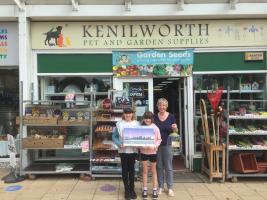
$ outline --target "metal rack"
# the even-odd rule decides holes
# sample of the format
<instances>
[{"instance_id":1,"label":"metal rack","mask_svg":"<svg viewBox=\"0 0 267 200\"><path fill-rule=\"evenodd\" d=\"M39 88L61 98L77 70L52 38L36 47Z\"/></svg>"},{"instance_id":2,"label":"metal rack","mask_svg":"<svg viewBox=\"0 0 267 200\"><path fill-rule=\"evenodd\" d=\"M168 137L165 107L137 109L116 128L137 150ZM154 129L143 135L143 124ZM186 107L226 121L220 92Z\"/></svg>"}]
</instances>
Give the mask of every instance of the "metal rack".
<instances>
[{"instance_id":1,"label":"metal rack","mask_svg":"<svg viewBox=\"0 0 267 200\"><path fill-rule=\"evenodd\" d=\"M92 126L93 122L92 115L93 109L89 101L75 101L53 100L23 100L22 93L23 95L23 87L21 82L20 87L20 118L19 122L20 126L20 175L29 175L32 179L37 174L87 174L91 175L91 163L92 149L90 149L92 142ZM64 156L39 156L40 154L45 155L48 150L53 150L55 155L57 151L67 151L68 154L75 151L81 151L81 147L77 148L68 148L70 147L62 148L23 148L22 144L22 140L27 134L27 127L69 127L67 128L76 127L85 127L85 129L88 129L89 149L88 155L72 157ZM37 105L50 105L55 104L78 103L76 102L88 104L88 107L86 108L90 114L90 122L87 124L49 124L28 124L23 122L23 115L25 106L27 103ZM69 163L73 165L73 169L69 171L57 171L56 166L60 163ZM94 94L90 92L90 100L94 98ZM84 108L79 108L84 110Z\"/></svg>"},{"instance_id":2,"label":"metal rack","mask_svg":"<svg viewBox=\"0 0 267 200\"><path fill-rule=\"evenodd\" d=\"M92 176L93 178L100 177L121 177L121 169L120 160L115 159L98 159L94 156L100 151L105 152L107 156L104 157L108 157L111 153L111 152L115 153L118 149L98 149L94 147L96 140L98 132L94 130L93 145L92 166ZM104 125L115 126L115 125L118 120L114 119L115 118L105 119L99 119L96 117L95 122L96 120L96 126L99 125ZM98 109L96 115L98 117L100 113L104 114L109 113L112 117L112 114L117 114L121 113L122 114L123 109L110 109L108 110ZM111 139L112 132L103 131L101 132L107 135L109 135L109 139Z\"/></svg>"},{"instance_id":3,"label":"metal rack","mask_svg":"<svg viewBox=\"0 0 267 200\"><path fill-rule=\"evenodd\" d=\"M250 98L251 99L233 99L235 100L230 99L230 91L228 87L227 98L227 108L228 112L227 121L228 126L227 135L227 144L226 151L227 149L226 166L226 174L227 178L231 178L233 182L234 181L237 181L238 176L239 177L267 177L267 173L238 173L233 171L230 166L230 161L232 153L240 152L244 152L248 153L249 152L260 153L265 152L267 151L267 147L261 147L254 145L253 146L248 148L231 146L229 145L230 137L243 137L241 136L250 137L257 137L262 136L266 137L267 135L267 131L261 130L260 132L259 130L255 131L246 131L242 132L234 131L229 131L229 127L230 121L235 120L243 120L250 121L252 120L257 121L261 121L263 120L267 122L267 116L263 116L255 115L251 114L242 116L238 115L229 115L229 112L230 104L234 102L250 103L255 102L265 104L263 107L267 112L267 105L266 107L267 101L267 100L254 100ZM253 94L253 90L248 92L252 94ZM258 89L255 93L259 93ZM260 92L264 93L264 90Z\"/></svg>"}]
</instances>

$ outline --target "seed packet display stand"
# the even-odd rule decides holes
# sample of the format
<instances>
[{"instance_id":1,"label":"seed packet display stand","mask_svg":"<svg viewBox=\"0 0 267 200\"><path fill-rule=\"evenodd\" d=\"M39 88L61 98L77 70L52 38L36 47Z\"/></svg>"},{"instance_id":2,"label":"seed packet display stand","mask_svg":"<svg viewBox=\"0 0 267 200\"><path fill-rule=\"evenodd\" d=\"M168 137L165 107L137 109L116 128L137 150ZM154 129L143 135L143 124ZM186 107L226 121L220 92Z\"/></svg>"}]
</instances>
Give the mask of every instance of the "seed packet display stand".
<instances>
[{"instance_id":1,"label":"seed packet display stand","mask_svg":"<svg viewBox=\"0 0 267 200\"><path fill-rule=\"evenodd\" d=\"M67 123L68 122L60 123L63 120L59 118L55 121L51 120L53 122L39 120L26 121L30 118L25 117L23 109L29 104L37 107L43 105L47 106L56 105L64 105L67 103L73 104L80 103L88 104L88 101L75 101L67 102L63 100L40 100L36 101L30 100L23 100L22 96L20 96L20 115L19 119L20 129L20 175L27 175L34 180L37 174L78 174L82 175L86 174L91 175L91 164L90 160L91 154L92 134L92 110L89 105L82 108L74 108L86 112L90 114L90 118L82 122L78 120ZM75 144L64 145L65 138L44 138L40 139L34 138L29 138L30 133L29 132L32 128L50 129L54 130L54 128L59 129L71 129L70 132L74 131L73 136L74 138L76 133L75 130L84 130L82 138L84 142L87 141L89 145L89 152L82 153L82 147ZM22 82L20 88L20 94L23 94ZM72 166L72 169L66 170L66 165ZM58 169L58 167L63 165L63 170ZM72 155L74 156L66 156L66 154ZM69 133L67 131L66 137Z\"/></svg>"},{"instance_id":2,"label":"seed packet display stand","mask_svg":"<svg viewBox=\"0 0 267 200\"><path fill-rule=\"evenodd\" d=\"M234 100L230 99L230 94L228 89L227 99L228 105L227 104L228 115L227 122L228 126L227 135L227 154L226 169L227 173L226 176L234 182L236 182L238 177L267 177L267 168L265 168L265 172L261 172L259 169L259 163L255 158L266 154L267 150L267 144L265 141L265 146L251 143L249 144L250 141L256 140L259 138L263 138L266 142L267 138L267 130L249 130L247 125L251 124L255 127L259 124L267 125L267 115L265 114L258 115L256 109L255 113L247 114L245 112L241 114L236 112L230 113L231 104L238 104L240 105L245 104L249 105L256 104L261 105L262 112L266 114L267 104L267 100L255 100L251 99L247 100L242 99ZM246 129L240 130L235 126L236 123L242 123L246 125ZM240 141L242 142L243 140L249 142L243 146L242 143L236 144ZM240 159L237 163L232 161L233 157ZM263 158L263 162L267 163L267 158ZM232 128L228 128L231 124L235 124ZM243 112L243 110L239 108L239 112ZM232 144L233 140L236 143ZM233 166L237 164L238 162L238 166ZM243 169L238 171L237 169Z\"/></svg>"}]
</instances>

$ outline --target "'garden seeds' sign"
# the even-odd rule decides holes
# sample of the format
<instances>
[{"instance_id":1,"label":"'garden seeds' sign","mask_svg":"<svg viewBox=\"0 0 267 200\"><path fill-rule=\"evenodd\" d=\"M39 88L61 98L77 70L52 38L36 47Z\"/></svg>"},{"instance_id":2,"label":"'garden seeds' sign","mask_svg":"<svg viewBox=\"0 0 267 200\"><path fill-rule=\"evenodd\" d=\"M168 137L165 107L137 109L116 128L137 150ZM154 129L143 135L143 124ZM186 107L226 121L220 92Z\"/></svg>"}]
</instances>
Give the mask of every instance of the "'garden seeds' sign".
<instances>
[{"instance_id":1,"label":"'garden seeds' sign","mask_svg":"<svg viewBox=\"0 0 267 200\"><path fill-rule=\"evenodd\" d=\"M184 76L188 76L192 75L193 59L194 54L192 49L187 50L173 51L157 51L153 50L143 51L116 51L112 52L113 72L117 77L124 76Z\"/></svg>"}]
</instances>

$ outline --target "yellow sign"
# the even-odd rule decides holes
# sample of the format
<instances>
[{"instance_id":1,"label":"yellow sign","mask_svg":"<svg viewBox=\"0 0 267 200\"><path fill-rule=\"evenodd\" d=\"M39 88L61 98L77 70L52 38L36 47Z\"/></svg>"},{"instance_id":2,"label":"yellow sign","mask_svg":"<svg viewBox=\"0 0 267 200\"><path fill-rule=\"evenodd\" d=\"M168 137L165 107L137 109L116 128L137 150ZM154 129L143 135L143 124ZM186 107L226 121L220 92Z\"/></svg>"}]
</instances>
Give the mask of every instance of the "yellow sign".
<instances>
[{"instance_id":1,"label":"yellow sign","mask_svg":"<svg viewBox=\"0 0 267 200\"><path fill-rule=\"evenodd\" d=\"M32 49L83 49L110 48L114 49L123 48L175 48L211 47L223 47L262 46L267 46L267 20L202 20L200 21L140 21L132 22L127 21L123 22L33 22L31 27L32 35Z\"/></svg>"},{"instance_id":2,"label":"yellow sign","mask_svg":"<svg viewBox=\"0 0 267 200\"><path fill-rule=\"evenodd\" d=\"M262 52L245 52L245 60L248 61L253 61L264 60L264 53Z\"/></svg>"}]
</instances>

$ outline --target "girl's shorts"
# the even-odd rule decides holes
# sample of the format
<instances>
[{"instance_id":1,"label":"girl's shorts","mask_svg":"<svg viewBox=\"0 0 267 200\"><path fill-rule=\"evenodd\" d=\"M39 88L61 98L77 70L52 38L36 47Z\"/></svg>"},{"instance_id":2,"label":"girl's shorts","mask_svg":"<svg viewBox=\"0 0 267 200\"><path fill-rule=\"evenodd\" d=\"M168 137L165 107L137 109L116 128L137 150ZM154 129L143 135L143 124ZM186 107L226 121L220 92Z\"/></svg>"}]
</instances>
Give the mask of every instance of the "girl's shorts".
<instances>
[{"instance_id":1,"label":"girl's shorts","mask_svg":"<svg viewBox=\"0 0 267 200\"><path fill-rule=\"evenodd\" d=\"M141 160L144 161L150 160L148 161L152 162L156 162L157 160L157 154L142 154L141 152Z\"/></svg>"}]
</instances>

